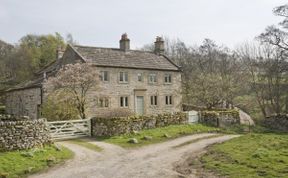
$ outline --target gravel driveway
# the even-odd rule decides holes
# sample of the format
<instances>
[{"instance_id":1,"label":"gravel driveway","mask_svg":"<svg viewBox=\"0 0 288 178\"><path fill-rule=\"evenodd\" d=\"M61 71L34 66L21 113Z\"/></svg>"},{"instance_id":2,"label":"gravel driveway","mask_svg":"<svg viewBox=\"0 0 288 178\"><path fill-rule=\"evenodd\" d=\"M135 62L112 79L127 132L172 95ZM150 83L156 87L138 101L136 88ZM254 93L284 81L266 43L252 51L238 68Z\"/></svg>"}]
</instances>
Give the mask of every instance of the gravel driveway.
<instances>
[{"instance_id":1,"label":"gravel driveway","mask_svg":"<svg viewBox=\"0 0 288 178\"><path fill-rule=\"evenodd\" d=\"M186 158L189 155L194 154L195 156L204 150L208 146L212 144L222 142L238 136L232 135L219 135L219 137L205 138L216 134L206 134L201 134L186 136L162 143L156 144L134 149L124 149L120 147L102 142L91 141L90 143L94 143L103 148L103 152L96 152L77 145L66 142L59 142L63 145L75 152L75 156L73 160L68 161L63 165L50 169L46 172L30 176L32 178L108 178L156 178L183 177L173 169L174 165ZM204 138L196 142L178 147L174 147L188 141L200 138Z\"/></svg>"}]
</instances>

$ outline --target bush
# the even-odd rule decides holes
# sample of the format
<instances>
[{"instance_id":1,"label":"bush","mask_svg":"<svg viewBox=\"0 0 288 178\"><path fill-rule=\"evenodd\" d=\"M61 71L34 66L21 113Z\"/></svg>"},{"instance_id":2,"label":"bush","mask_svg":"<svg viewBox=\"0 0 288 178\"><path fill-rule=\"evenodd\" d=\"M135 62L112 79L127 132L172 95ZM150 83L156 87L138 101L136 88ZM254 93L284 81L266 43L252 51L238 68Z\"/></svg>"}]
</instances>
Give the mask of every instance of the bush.
<instances>
[{"instance_id":1,"label":"bush","mask_svg":"<svg viewBox=\"0 0 288 178\"><path fill-rule=\"evenodd\" d=\"M42 116L45 118L49 121L62 120L69 120L78 119L78 111L73 101L74 100L69 99L69 97L67 98L63 95L68 95L64 93L56 93L58 94L50 95L48 96L42 107ZM57 96L59 97L54 97Z\"/></svg>"},{"instance_id":2,"label":"bush","mask_svg":"<svg viewBox=\"0 0 288 178\"><path fill-rule=\"evenodd\" d=\"M5 106L0 106L0 114L5 114Z\"/></svg>"}]
</instances>

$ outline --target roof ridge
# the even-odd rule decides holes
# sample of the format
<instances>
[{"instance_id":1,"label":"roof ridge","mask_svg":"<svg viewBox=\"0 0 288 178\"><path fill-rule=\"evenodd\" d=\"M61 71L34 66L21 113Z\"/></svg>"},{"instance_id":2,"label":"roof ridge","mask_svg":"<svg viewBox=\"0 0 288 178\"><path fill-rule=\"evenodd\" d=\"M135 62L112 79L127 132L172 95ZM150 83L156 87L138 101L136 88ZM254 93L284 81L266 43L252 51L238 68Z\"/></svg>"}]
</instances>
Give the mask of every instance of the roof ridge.
<instances>
[{"instance_id":1,"label":"roof ridge","mask_svg":"<svg viewBox=\"0 0 288 178\"><path fill-rule=\"evenodd\" d=\"M126 51L121 50L120 48L106 47L91 46L83 45L73 45L71 46L76 47L91 48L106 49L116 50L125 52L129 51L128 52L130 51L135 52L133 51L138 52L149 53L157 55L157 54L152 51L147 51L136 49L130 49Z\"/></svg>"}]
</instances>

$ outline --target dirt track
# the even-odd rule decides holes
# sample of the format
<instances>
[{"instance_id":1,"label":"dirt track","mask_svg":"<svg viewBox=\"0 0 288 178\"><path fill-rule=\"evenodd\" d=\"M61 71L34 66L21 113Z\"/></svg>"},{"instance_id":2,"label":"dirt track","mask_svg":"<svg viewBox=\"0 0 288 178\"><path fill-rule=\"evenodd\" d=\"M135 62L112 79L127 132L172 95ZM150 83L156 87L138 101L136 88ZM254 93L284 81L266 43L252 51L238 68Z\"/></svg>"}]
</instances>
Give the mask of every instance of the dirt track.
<instances>
[{"instance_id":1,"label":"dirt track","mask_svg":"<svg viewBox=\"0 0 288 178\"><path fill-rule=\"evenodd\" d=\"M228 135L211 138L206 138L190 144L175 148L174 146L176 146L191 140L209 136L216 134L197 134L183 137L162 143L147 146L135 149L127 150L117 146L101 142L93 141L89 143L94 143L105 149L101 153L84 148L80 146L65 142L60 143L72 150L75 154L75 158L67 162L63 165L51 169L47 172L30 176L32 178L108 178L154 178L182 177L186 177L174 171L173 167L179 162L187 158L188 155L197 155L201 152L208 146L212 144L222 142L238 136Z\"/></svg>"}]
</instances>

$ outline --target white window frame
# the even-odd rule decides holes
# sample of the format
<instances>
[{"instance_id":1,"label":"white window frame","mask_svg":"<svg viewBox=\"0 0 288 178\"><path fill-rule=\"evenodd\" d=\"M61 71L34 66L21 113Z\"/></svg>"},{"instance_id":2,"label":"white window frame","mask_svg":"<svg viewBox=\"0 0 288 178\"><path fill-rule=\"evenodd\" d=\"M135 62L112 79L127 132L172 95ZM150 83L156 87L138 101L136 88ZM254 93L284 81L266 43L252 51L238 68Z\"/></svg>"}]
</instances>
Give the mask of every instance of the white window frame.
<instances>
[{"instance_id":1,"label":"white window frame","mask_svg":"<svg viewBox=\"0 0 288 178\"><path fill-rule=\"evenodd\" d=\"M119 73L119 82L122 83L128 83L129 77L129 76L128 72L122 71L120 72ZM121 80L122 77L122 82Z\"/></svg>"},{"instance_id":2,"label":"white window frame","mask_svg":"<svg viewBox=\"0 0 288 178\"><path fill-rule=\"evenodd\" d=\"M110 105L109 98L105 97L100 97L98 100L98 107L103 108L108 108Z\"/></svg>"},{"instance_id":3,"label":"white window frame","mask_svg":"<svg viewBox=\"0 0 288 178\"><path fill-rule=\"evenodd\" d=\"M166 96L165 97L165 104L168 105L173 105L173 96L172 95L168 95Z\"/></svg>"},{"instance_id":4,"label":"white window frame","mask_svg":"<svg viewBox=\"0 0 288 178\"><path fill-rule=\"evenodd\" d=\"M137 81L139 82L143 82L143 74L141 73L137 73Z\"/></svg>"},{"instance_id":5,"label":"white window frame","mask_svg":"<svg viewBox=\"0 0 288 178\"><path fill-rule=\"evenodd\" d=\"M167 84L171 84L172 82L172 74L165 74L164 77L164 83Z\"/></svg>"},{"instance_id":6,"label":"white window frame","mask_svg":"<svg viewBox=\"0 0 288 178\"><path fill-rule=\"evenodd\" d=\"M100 80L106 82L110 81L109 80L109 72L107 71L100 71ZM106 81L105 78L105 73L106 75Z\"/></svg>"},{"instance_id":7,"label":"white window frame","mask_svg":"<svg viewBox=\"0 0 288 178\"><path fill-rule=\"evenodd\" d=\"M158 104L158 99L157 95L154 95L150 96L150 105L153 106L157 106Z\"/></svg>"},{"instance_id":8,"label":"white window frame","mask_svg":"<svg viewBox=\"0 0 288 178\"><path fill-rule=\"evenodd\" d=\"M157 74L153 73L149 74L148 80L150 84L154 84L157 83Z\"/></svg>"},{"instance_id":9,"label":"white window frame","mask_svg":"<svg viewBox=\"0 0 288 178\"><path fill-rule=\"evenodd\" d=\"M121 96L119 101L120 105L120 107L126 108L129 107L129 97L127 96Z\"/></svg>"}]
</instances>

